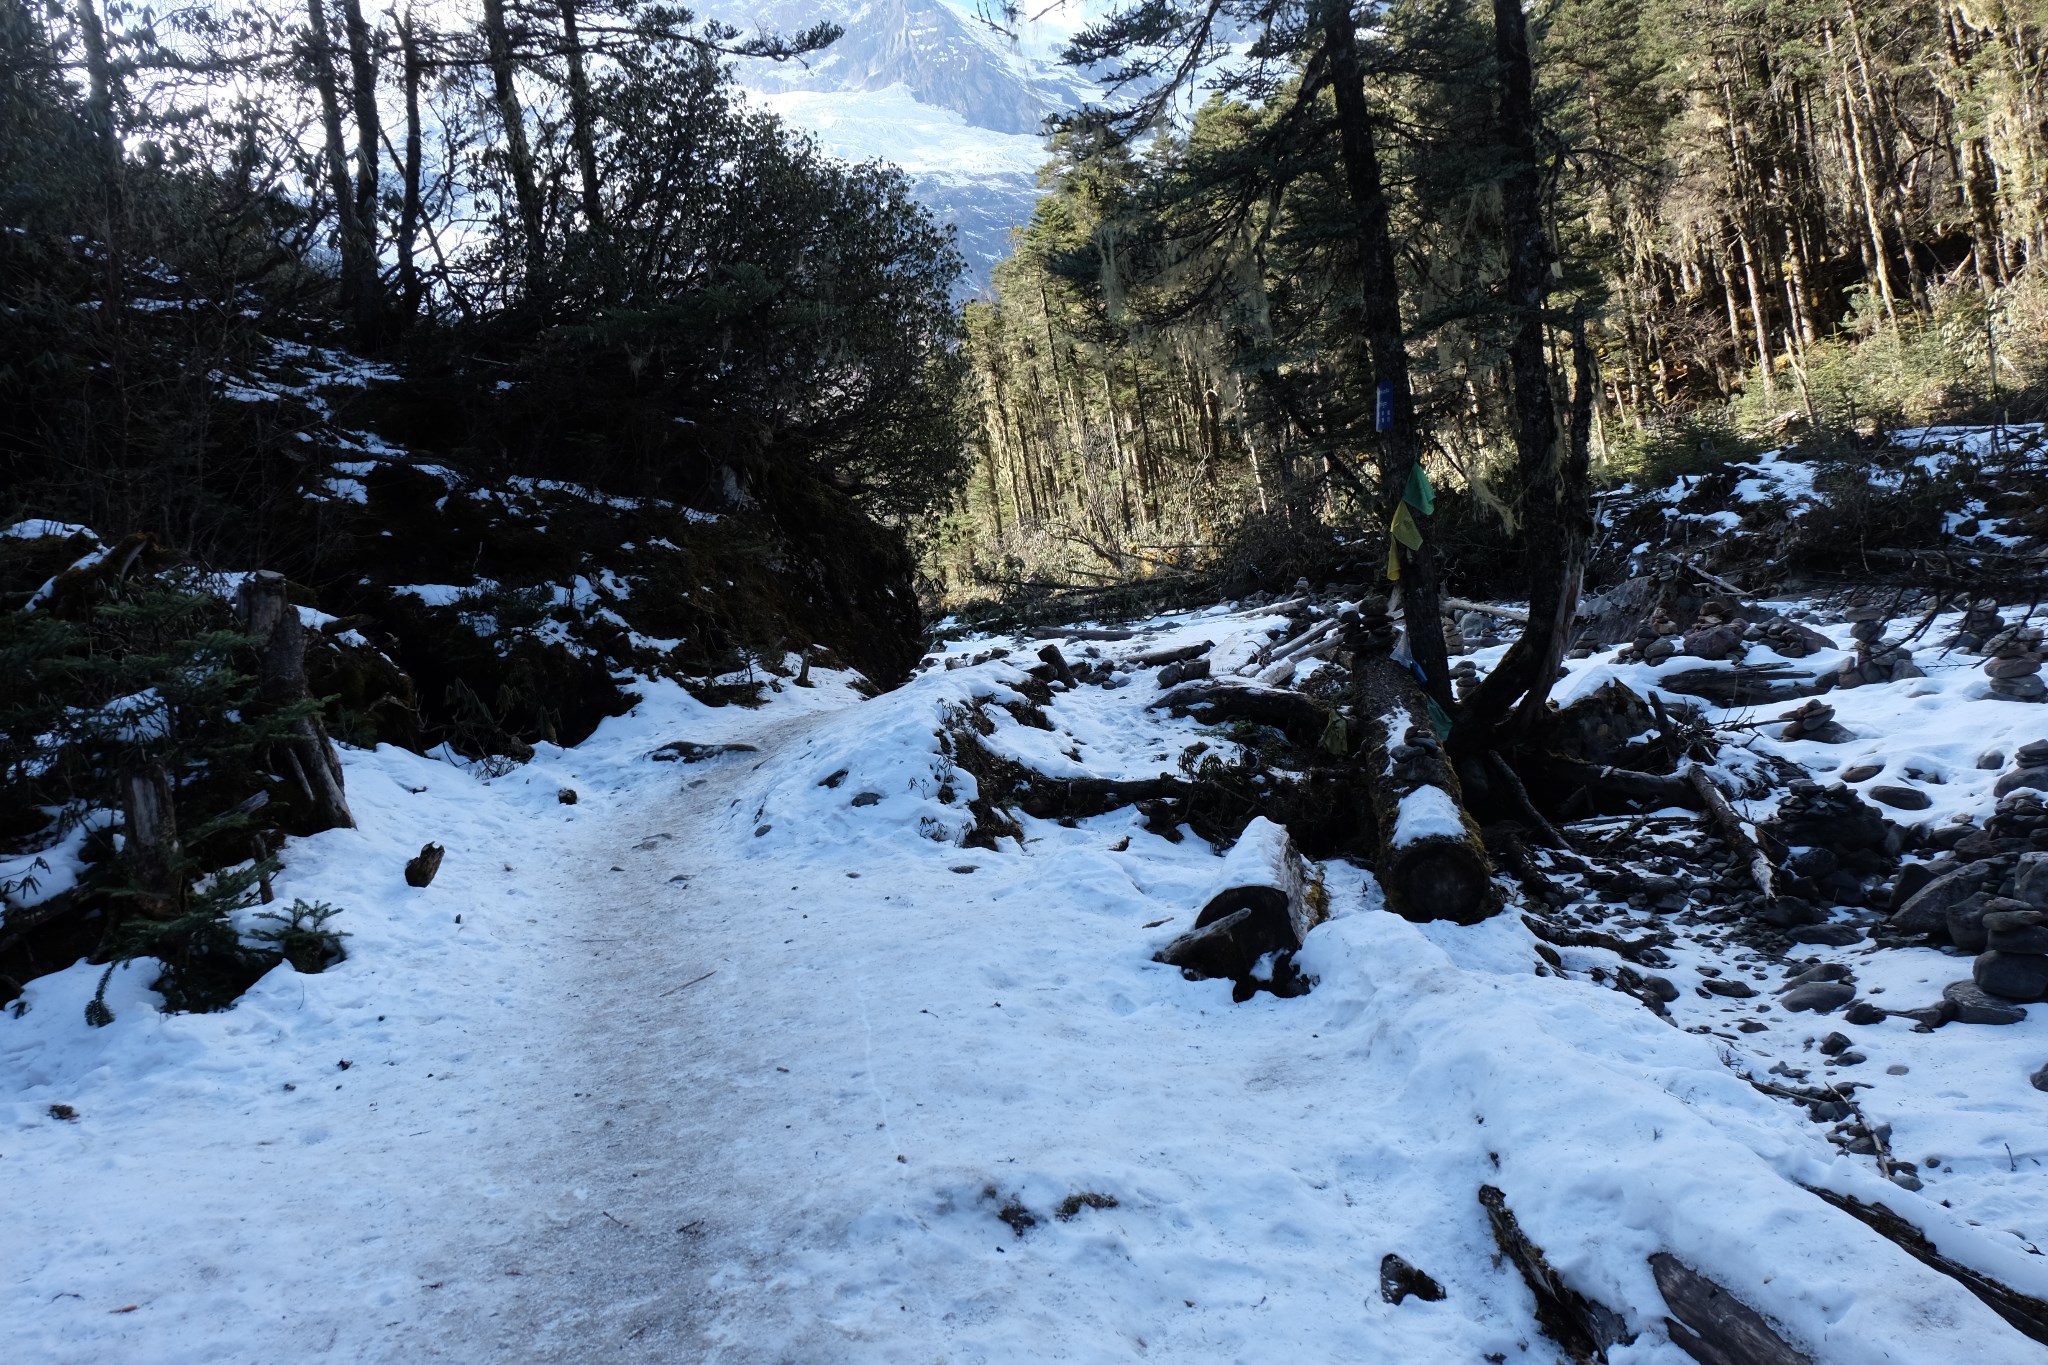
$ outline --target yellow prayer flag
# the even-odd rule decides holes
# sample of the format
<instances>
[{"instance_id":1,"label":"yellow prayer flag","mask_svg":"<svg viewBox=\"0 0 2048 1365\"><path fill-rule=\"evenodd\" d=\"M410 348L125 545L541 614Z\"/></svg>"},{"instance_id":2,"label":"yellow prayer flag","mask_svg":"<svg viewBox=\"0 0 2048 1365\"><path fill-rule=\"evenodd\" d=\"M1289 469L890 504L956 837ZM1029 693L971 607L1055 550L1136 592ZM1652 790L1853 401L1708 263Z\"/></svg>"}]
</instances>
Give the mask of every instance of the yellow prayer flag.
<instances>
[{"instance_id":1,"label":"yellow prayer flag","mask_svg":"<svg viewBox=\"0 0 2048 1365\"><path fill-rule=\"evenodd\" d=\"M1412 550L1420 549L1424 541L1408 504L1404 501L1397 505L1390 524L1391 536L1402 545Z\"/></svg>"}]
</instances>

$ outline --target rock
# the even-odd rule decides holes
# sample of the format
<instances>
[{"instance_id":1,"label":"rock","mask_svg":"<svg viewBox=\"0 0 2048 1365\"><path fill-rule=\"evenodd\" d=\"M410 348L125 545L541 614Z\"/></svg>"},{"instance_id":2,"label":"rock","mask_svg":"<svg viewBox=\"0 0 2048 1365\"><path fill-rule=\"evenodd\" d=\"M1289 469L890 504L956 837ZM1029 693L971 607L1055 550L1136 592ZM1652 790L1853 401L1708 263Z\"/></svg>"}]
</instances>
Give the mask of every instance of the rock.
<instances>
[{"instance_id":1,"label":"rock","mask_svg":"<svg viewBox=\"0 0 2048 1365\"><path fill-rule=\"evenodd\" d=\"M1825 962L1804 969L1788 977L1780 990L1785 990L1815 982L1826 981L1853 981L1853 974L1850 968L1840 963Z\"/></svg>"},{"instance_id":2,"label":"rock","mask_svg":"<svg viewBox=\"0 0 2048 1365\"><path fill-rule=\"evenodd\" d=\"M1996 771L2004 766L2005 758L2004 754L1997 750L1990 750L1981 755L1978 759L1975 766L1980 770Z\"/></svg>"},{"instance_id":3,"label":"rock","mask_svg":"<svg viewBox=\"0 0 2048 1365\"><path fill-rule=\"evenodd\" d=\"M1830 1032L1818 1044L1819 1051L1825 1056L1834 1056L1843 1052L1850 1047L1851 1041L1847 1036L1838 1032Z\"/></svg>"},{"instance_id":4,"label":"rock","mask_svg":"<svg viewBox=\"0 0 2048 1365\"><path fill-rule=\"evenodd\" d=\"M1190 681L1209 678L1211 674L1211 661L1204 657L1169 664L1161 668L1158 675L1158 684L1162 690Z\"/></svg>"},{"instance_id":5,"label":"rock","mask_svg":"<svg viewBox=\"0 0 2048 1365\"><path fill-rule=\"evenodd\" d=\"M2048 1065L2047 1063L2030 1075L2030 1083L2036 1090L2048 1091Z\"/></svg>"},{"instance_id":6,"label":"rock","mask_svg":"<svg viewBox=\"0 0 2048 1365\"><path fill-rule=\"evenodd\" d=\"M578 793L572 788L564 787L557 790L557 797L558 803L572 806L578 804Z\"/></svg>"},{"instance_id":7,"label":"rock","mask_svg":"<svg viewBox=\"0 0 2048 1365\"><path fill-rule=\"evenodd\" d=\"M2035 1001L2048 994L2048 955L1987 951L1980 954L1973 965L1972 977L1976 985L1993 996L2010 1001Z\"/></svg>"},{"instance_id":8,"label":"rock","mask_svg":"<svg viewBox=\"0 0 2048 1365\"><path fill-rule=\"evenodd\" d=\"M2036 740L2021 746L2012 757L2015 764L2021 767L2048 766L2048 740Z\"/></svg>"},{"instance_id":9,"label":"rock","mask_svg":"<svg viewBox=\"0 0 2048 1365\"><path fill-rule=\"evenodd\" d=\"M1999 952L2030 954L2048 954L2048 912L2030 909L2017 910L1997 909L1983 915L1982 926L1986 932L1988 949Z\"/></svg>"},{"instance_id":10,"label":"rock","mask_svg":"<svg viewBox=\"0 0 2048 1365\"><path fill-rule=\"evenodd\" d=\"M1843 1021L1852 1025L1865 1026L1881 1023L1888 1015L1884 1009L1868 1001L1855 1001L1843 1013Z\"/></svg>"},{"instance_id":11,"label":"rock","mask_svg":"<svg viewBox=\"0 0 2048 1365\"><path fill-rule=\"evenodd\" d=\"M1808 984L1797 986L1780 997L1780 1005L1788 1011L1810 1011L1820 1014L1826 1014L1847 1003L1855 996L1854 986L1842 982L1816 981Z\"/></svg>"},{"instance_id":12,"label":"rock","mask_svg":"<svg viewBox=\"0 0 2048 1365\"><path fill-rule=\"evenodd\" d=\"M1834 1064L1843 1067L1859 1065L1868 1060L1866 1055L1855 1051L1846 1051L1841 1053L1834 1058Z\"/></svg>"},{"instance_id":13,"label":"rock","mask_svg":"<svg viewBox=\"0 0 2048 1365\"><path fill-rule=\"evenodd\" d=\"M1909 897L1888 919L1888 926L1896 932L1911 934L1930 934L1946 931L1946 915L1949 907L1981 891L1999 870L1995 865L1972 862L1936 878Z\"/></svg>"},{"instance_id":14,"label":"rock","mask_svg":"<svg viewBox=\"0 0 2048 1365\"><path fill-rule=\"evenodd\" d=\"M1642 653L1645 663L1659 663L1676 655L1678 651L1678 643L1666 636L1653 641L1643 649Z\"/></svg>"},{"instance_id":15,"label":"rock","mask_svg":"<svg viewBox=\"0 0 2048 1365\"><path fill-rule=\"evenodd\" d=\"M1988 686L1992 696L2011 701L2033 703L2048 699L2048 687L2037 674L2018 678L2005 678L1993 679Z\"/></svg>"},{"instance_id":16,"label":"rock","mask_svg":"<svg viewBox=\"0 0 2048 1365\"><path fill-rule=\"evenodd\" d=\"M1797 875L1818 880L1824 879L1840 869L1841 861L1833 851L1825 847L1801 849L1788 860L1787 865Z\"/></svg>"},{"instance_id":17,"label":"rock","mask_svg":"<svg viewBox=\"0 0 2048 1365\"><path fill-rule=\"evenodd\" d=\"M406 863L403 874L408 885L417 888L424 888L430 885L442 864L445 851L441 845L430 842L423 846L420 853Z\"/></svg>"},{"instance_id":18,"label":"rock","mask_svg":"<svg viewBox=\"0 0 2048 1365\"><path fill-rule=\"evenodd\" d=\"M1842 771L1840 775L1842 781L1849 783L1860 783L1878 775L1885 768L1882 763L1857 764Z\"/></svg>"},{"instance_id":19,"label":"rock","mask_svg":"<svg viewBox=\"0 0 2048 1365\"><path fill-rule=\"evenodd\" d=\"M1890 907L1895 910L1932 881L1938 873L1935 867L1922 863L1903 865L1892 885Z\"/></svg>"},{"instance_id":20,"label":"rock","mask_svg":"<svg viewBox=\"0 0 2048 1365\"><path fill-rule=\"evenodd\" d=\"M1383 1299L1390 1304L1399 1305L1409 1294L1428 1302L1442 1301L1446 1296L1444 1290L1434 1279L1399 1256L1391 1253L1383 1258L1380 1270L1380 1286Z\"/></svg>"},{"instance_id":21,"label":"rock","mask_svg":"<svg viewBox=\"0 0 2048 1365\"><path fill-rule=\"evenodd\" d=\"M1992 902L1994 898L1985 892L1977 892L1950 906L1945 913L1944 922L1949 941L1964 951L1974 953L1983 952L1987 946L1987 932L1983 926L1983 916L1994 908Z\"/></svg>"},{"instance_id":22,"label":"rock","mask_svg":"<svg viewBox=\"0 0 2048 1365\"><path fill-rule=\"evenodd\" d=\"M1807 653L1823 650L1832 650L1837 647L1831 638L1812 628L1797 622L1784 622L1784 629L1780 637L1785 641L1800 647L1800 654L1792 657L1800 657ZM1781 647L1781 652L1791 653Z\"/></svg>"},{"instance_id":23,"label":"rock","mask_svg":"<svg viewBox=\"0 0 2048 1365\"><path fill-rule=\"evenodd\" d=\"M1744 999L1753 997L1758 993L1748 983L1740 980L1710 978L1702 981L1701 986L1708 994L1724 998Z\"/></svg>"},{"instance_id":24,"label":"rock","mask_svg":"<svg viewBox=\"0 0 2048 1365\"><path fill-rule=\"evenodd\" d=\"M2023 654L2010 657L1993 658L1984 665L1983 671L1987 677L1995 679L2010 679L2026 677L2041 672L2041 656L2030 654Z\"/></svg>"},{"instance_id":25,"label":"rock","mask_svg":"<svg viewBox=\"0 0 2048 1365\"><path fill-rule=\"evenodd\" d=\"M1987 1025L2001 1025L2022 1022L2028 1015L2024 1009L1989 994L1971 981L1958 981L1944 988L1942 1001L1950 1007L1950 1016L1957 1022Z\"/></svg>"},{"instance_id":26,"label":"rock","mask_svg":"<svg viewBox=\"0 0 2048 1365\"><path fill-rule=\"evenodd\" d=\"M2036 766L2018 769L2001 775L1993 787L1994 797L2002 798L2014 792L2025 790L2048 791L2048 766Z\"/></svg>"},{"instance_id":27,"label":"rock","mask_svg":"<svg viewBox=\"0 0 2048 1365\"><path fill-rule=\"evenodd\" d=\"M1680 993L1676 985L1667 978L1659 975L1649 975L1642 978L1644 988L1649 995L1662 1002L1669 1003L1676 1000Z\"/></svg>"},{"instance_id":28,"label":"rock","mask_svg":"<svg viewBox=\"0 0 2048 1365\"><path fill-rule=\"evenodd\" d=\"M882 800L882 793L871 791L863 791L856 794L849 803L855 808L874 806Z\"/></svg>"},{"instance_id":29,"label":"rock","mask_svg":"<svg viewBox=\"0 0 2048 1365\"><path fill-rule=\"evenodd\" d=\"M1885 625L1882 620L1860 620L1852 624L1851 635L1854 640L1861 642L1874 642L1882 637Z\"/></svg>"},{"instance_id":30,"label":"rock","mask_svg":"<svg viewBox=\"0 0 2048 1365\"><path fill-rule=\"evenodd\" d=\"M1822 909L1801 897L1786 895L1764 902L1753 911L1759 921L1777 928L1790 929L1822 923L1826 916Z\"/></svg>"},{"instance_id":31,"label":"rock","mask_svg":"<svg viewBox=\"0 0 2048 1365\"><path fill-rule=\"evenodd\" d=\"M1896 785L1880 785L1870 789L1868 793L1871 800L1896 809L1907 810L1924 810L1932 805L1931 799L1925 792L1915 788Z\"/></svg>"},{"instance_id":32,"label":"rock","mask_svg":"<svg viewBox=\"0 0 2048 1365\"><path fill-rule=\"evenodd\" d=\"M2013 882L2013 897L2031 907L2039 909L2048 909L2048 853L2029 852L2018 856Z\"/></svg>"},{"instance_id":33,"label":"rock","mask_svg":"<svg viewBox=\"0 0 2048 1365\"><path fill-rule=\"evenodd\" d=\"M1890 671L1890 681L1896 682L1927 677L1926 673L1909 657L1902 657L1893 661Z\"/></svg>"},{"instance_id":34,"label":"rock","mask_svg":"<svg viewBox=\"0 0 2048 1365\"><path fill-rule=\"evenodd\" d=\"M1683 647L1686 654L1705 659L1718 661L1740 653L1743 648L1742 631L1734 626L1723 624L1696 631L1684 637Z\"/></svg>"},{"instance_id":35,"label":"rock","mask_svg":"<svg viewBox=\"0 0 2048 1365\"><path fill-rule=\"evenodd\" d=\"M1825 923L1794 928L1788 936L1793 943L1829 946L1846 946L1862 941L1864 936L1860 930L1848 924Z\"/></svg>"}]
</instances>

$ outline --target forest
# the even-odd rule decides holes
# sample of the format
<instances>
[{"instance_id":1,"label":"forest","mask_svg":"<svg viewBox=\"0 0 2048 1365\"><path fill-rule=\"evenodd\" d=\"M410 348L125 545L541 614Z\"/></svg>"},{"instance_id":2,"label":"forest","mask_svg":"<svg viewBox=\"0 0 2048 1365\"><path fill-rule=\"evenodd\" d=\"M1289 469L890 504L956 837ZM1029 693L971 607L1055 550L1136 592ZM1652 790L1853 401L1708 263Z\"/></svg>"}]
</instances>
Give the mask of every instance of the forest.
<instances>
[{"instance_id":1,"label":"forest","mask_svg":"<svg viewBox=\"0 0 2048 1365\"><path fill-rule=\"evenodd\" d=\"M1239 584L1283 585L1329 556L1329 530L1375 535L1388 521L1385 450L1412 439L1447 500L1431 534L1449 538L1469 588L1510 578L1530 486L1515 444L1540 382L1557 412L1584 407L1586 458L1598 483L1713 466L1772 444L1854 442L1914 421L2037 418L2048 376L2048 63L2048 10L2031 0L1547 0L1528 9L1526 53L1500 46L1504 9L1463 0L1402 0L1357 21L1341 5L1227 0L1138 6L1082 36L1068 58L1106 72L1119 98L1058 128L1041 204L987 298L967 307L974 467L962 509L934 538L937 572L958 594L1023 596L1215 569ZM1385 435L1375 395L1392 371L1360 344L1376 310L1406 346L1403 410ZM1357 226L1382 214L1388 263ZM1502 77L1518 61L1532 74L1519 94ZM1378 169L1361 187L1358 147Z\"/></svg>"}]
</instances>

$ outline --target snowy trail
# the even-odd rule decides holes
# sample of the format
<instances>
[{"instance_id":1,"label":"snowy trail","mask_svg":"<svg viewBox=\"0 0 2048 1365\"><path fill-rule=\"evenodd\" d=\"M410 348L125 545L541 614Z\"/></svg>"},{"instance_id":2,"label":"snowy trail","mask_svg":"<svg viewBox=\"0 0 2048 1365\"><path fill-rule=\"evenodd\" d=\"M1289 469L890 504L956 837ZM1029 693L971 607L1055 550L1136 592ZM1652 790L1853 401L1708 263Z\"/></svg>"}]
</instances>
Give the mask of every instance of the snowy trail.
<instances>
[{"instance_id":1,"label":"snowy trail","mask_svg":"<svg viewBox=\"0 0 2048 1365\"><path fill-rule=\"evenodd\" d=\"M1763 1306L1825 1365L1877 1362L2030 1362L2040 1355L1961 1290L1799 1190L1796 1181L1902 1198L1731 1074L1715 1040L1679 1032L1613 990L1532 974L1533 940L1512 914L1471 929L1412 926L1382 912L1365 873L1329 864L1332 913L1302 958L1322 982L1307 998L1231 1003L1229 982L1189 982L1150 958L1212 890L1219 862L1198 838L1170 844L1127 809L1068 827L1023 818L1024 838L992 853L956 843L972 778L947 763L935 732L955 707L1004 695L1016 671L999 662L931 674L867 702L835 680L754 713L703 708L675 691L490 785L395 749L350 756L350 790L364 825L294 845L284 894L322 894L355 907L353 958L321 977L275 973L226 1015L160 1016L124 978L110 1029L79 1026L97 972L79 968L34 982L28 1015L0 1026L0 1065L15 1082L0 1176L37 1171L14 1211L41 1234L0 1246L0 1306L36 1361L1097 1361L1449 1362L1546 1357L1527 1288L1497 1252L1475 1193L1495 1184L1573 1285L1625 1313L1637 1342L1609 1352L1614 1365L1680 1365L1645 1258L1668 1249ZM1044 770L1141 771L1197 732L1143 707L1143 693L1086 688L1057 699L1058 734L992 717L991 744L1028 751ZM1387 1304L1378 1293L1380 1260L1400 1254L1444 1284L1445 1301ZM442 879L418 894L397 883L397 866L427 836L450 845ZM648 762L655 746L677 738L760 746L692 765ZM1212 615L1161 630L1155 646L1253 629ZM2042 1293L2038 1267L1962 1239L2016 1287ZM82 1117L55 1124L39 1110L61 1099Z\"/></svg>"}]
</instances>

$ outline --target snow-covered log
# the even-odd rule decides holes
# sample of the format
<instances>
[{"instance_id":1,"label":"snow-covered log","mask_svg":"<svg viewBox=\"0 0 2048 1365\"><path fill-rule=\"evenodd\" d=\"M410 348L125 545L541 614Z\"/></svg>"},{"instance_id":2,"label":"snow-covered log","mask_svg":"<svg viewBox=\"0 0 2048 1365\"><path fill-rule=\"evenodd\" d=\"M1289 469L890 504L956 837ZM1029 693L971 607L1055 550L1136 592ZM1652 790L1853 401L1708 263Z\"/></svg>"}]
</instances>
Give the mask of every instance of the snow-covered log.
<instances>
[{"instance_id":1,"label":"snow-covered log","mask_svg":"<svg viewBox=\"0 0 2048 1365\"><path fill-rule=\"evenodd\" d=\"M1446 756L1429 714L1428 701L1410 674L1387 657L1362 659L1358 668L1358 713L1364 731L1360 759L1379 824L1380 854L1376 871L1390 907L1411 921L1448 920L1470 925L1499 909L1488 861L1476 827L1464 810L1460 783Z\"/></svg>"},{"instance_id":2,"label":"snow-covered log","mask_svg":"<svg viewBox=\"0 0 2048 1365\"><path fill-rule=\"evenodd\" d=\"M1175 939L1156 955L1156 960L1179 966L1193 975L1247 981L1266 954L1296 951L1323 912L1287 830L1264 817L1255 817L1245 828L1217 874L1222 887L1207 899L1191 931Z\"/></svg>"},{"instance_id":3,"label":"snow-covered log","mask_svg":"<svg viewBox=\"0 0 2048 1365\"><path fill-rule=\"evenodd\" d=\"M1703 1365L1812 1365L1811 1358L1785 1341L1761 1315L1719 1285L1666 1252L1659 1252L1649 1257L1654 1277L1670 1311L1665 1322L1673 1343Z\"/></svg>"}]
</instances>

